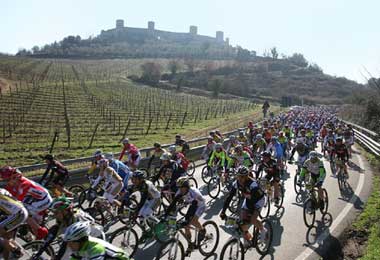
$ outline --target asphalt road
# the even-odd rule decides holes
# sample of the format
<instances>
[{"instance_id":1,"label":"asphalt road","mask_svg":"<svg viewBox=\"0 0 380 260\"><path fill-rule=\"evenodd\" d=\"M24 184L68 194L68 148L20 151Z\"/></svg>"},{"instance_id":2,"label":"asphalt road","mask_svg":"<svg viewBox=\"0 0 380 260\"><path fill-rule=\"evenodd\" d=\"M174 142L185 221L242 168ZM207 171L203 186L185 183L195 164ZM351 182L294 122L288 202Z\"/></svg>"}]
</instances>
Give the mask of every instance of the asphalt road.
<instances>
[{"instance_id":1,"label":"asphalt road","mask_svg":"<svg viewBox=\"0 0 380 260\"><path fill-rule=\"evenodd\" d=\"M371 187L371 175L368 164L355 147L355 152L350 162L349 173L350 177L348 181L350 187L342 192L339 191L337 179L331 176L329 164L324 158L325 167L327 171L327 175L324 186L327 189L329 197L329 204L328 211L332 217L332 222L323 223L321 220L322 215L318 210L315 227L308 229L305 225L303 219L303 210L302 203L296 203L296 194L293 187L293 180L295 173L296 165L288 165L288 177L284 180L285 192L283 207L276 211L273 206L269 218L273 227L273 237L272 248L267 256L261 257L253 248L246 253L246 259L318 259L322 258L326 256L326 250L337 243L337 237L352 220L363 206L369 195ZM202 179L201 181L200 173L203 166L201 166L196 169L194 176L197 180L202 192L205 196L207 201L207 209L201 221L212 220L218 224L220 233L220 239L218 247L215 254L207 259L211 260L220 259L220 252L224 244L230 237L229 231L224 226L224 222L218 216L224 200L224 196L222 192L217 199L213 201L208 195ZM137 260L143 260L154 259L159 247L159 243L153 240L140 246L134 258ZM199 252L195 251L187 259L205 259ZM114 228L121 227L118 223ZM185 250L188 244L184 242Z\"/></svg>"}]
</instances>

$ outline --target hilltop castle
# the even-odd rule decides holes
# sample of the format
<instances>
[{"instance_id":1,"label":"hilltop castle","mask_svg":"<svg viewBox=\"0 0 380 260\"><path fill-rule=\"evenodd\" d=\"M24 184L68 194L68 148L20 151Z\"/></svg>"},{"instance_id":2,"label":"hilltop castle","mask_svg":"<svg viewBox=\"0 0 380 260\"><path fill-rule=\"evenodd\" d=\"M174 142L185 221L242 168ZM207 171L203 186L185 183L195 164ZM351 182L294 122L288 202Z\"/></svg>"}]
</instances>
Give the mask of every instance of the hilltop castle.
<instances>
[{"instance_id":1,"label":"hilltop castle","mask_svg":"<svg viewBox=\"0 0 380 260\"><path fill-rule=\"evenodd\" d=\"M199 35L197 26L190 26L188 33L183 33L171 32L160 30L155 29L155 22L149 20L147 28L140 28L126 27L123 19L117 19L116 22L116 27L112 29L106 30L102 30L100 35L97 37L100 39L125 40L125 41L138 43L147 40L159 40L172 42L185 43L189 42L194 41L201 43L207 43L225 45L229 46L229 38L224 39L224 35L223 31L217 31L215 39L214 37Z\"/></svg>"}]
</instances>

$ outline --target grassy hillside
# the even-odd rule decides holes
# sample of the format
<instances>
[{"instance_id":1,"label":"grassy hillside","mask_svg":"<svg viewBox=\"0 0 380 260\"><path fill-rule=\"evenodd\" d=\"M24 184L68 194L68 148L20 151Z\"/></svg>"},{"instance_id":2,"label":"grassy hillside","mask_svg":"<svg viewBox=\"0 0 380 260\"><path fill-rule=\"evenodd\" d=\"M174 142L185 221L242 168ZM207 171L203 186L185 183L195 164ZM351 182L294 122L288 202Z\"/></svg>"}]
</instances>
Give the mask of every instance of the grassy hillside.
<instances>
[{"instance_id":1,"label":"grassy hillside","mask_svg":"<svg viewBox=\"0 0 380 260\"><path fill-rule=\"evenodd\" d=\"M54 142L53 152L61 158L71 158L91 154L95 148L103 148L109 150L119 149L121 139L126 135L141 146L150 146L153 142L173 135L186 129L200 129L207 128L208 122L215 122L229 118L250 115L257 110L257 105L247 101L236 99L232 100L214 99L152 88L126 80L123 75L127 73L139 73L140 61L135 60L91 62L85 61L70 61L19 59L0 59L0 76L12 82L10 89L1 93L0 100L0 165L7 164L25 165L41 161L40 156L48 152Z\"/></svg>"}]
</instances>

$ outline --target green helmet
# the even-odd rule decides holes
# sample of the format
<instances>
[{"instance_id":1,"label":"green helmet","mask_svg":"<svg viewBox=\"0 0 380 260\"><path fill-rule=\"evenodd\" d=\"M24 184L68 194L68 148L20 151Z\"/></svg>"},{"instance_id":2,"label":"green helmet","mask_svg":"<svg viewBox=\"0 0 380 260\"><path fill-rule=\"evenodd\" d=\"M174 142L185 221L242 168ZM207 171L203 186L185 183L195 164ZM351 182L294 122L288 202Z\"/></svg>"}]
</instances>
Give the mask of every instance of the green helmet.
<instances>
[{"instance_id":1,"label":"green helmet","mask_svg":"<svg viewBox=\"0 0 380 260\"><path fill-rule=\"evenodd\" d=\"M54 199L50 206L50 209L53 211L61 211L66 209L72 207L72 203L69 199L64 196L62 196Z\"/></svg>"}]
</instances>

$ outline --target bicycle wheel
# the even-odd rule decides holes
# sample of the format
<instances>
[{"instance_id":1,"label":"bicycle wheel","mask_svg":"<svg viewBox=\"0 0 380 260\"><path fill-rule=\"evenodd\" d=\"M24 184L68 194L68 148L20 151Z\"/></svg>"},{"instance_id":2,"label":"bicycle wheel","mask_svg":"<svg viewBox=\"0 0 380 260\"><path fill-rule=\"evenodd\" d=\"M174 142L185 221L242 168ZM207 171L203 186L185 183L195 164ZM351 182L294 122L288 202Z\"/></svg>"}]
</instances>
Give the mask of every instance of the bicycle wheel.
<instances>
[{"instance_id":1,"label":"bicycle wheel","mask_svg":"<svg viewBox=\"0 0 380 260\"><path fill-rule=\"evenodd\" d=\"M303 207L303 216L305 225L310 228L311 227L314 225L316 212L315 211L315 204L317 204L313 201L314 200L310 198L306 200Z\"/></svg>"},{"instance_id":2,"label":"bicycle wheel","mask_svg":"<svg viewBox=\"0 0 380 260\"><path fill-rule=\"evenodd\" d=\"M344 183L342 182L344 182L343 178L344 178L343 176L344 172L343 174L341 168L338 172L337 176L338 186L340 191L342 191L344 187Z\"/></svg>"},{"instance_id":3,"label":"bicycle wheel","mask_svg":"<svg viewBox=\"0 0 380 260\"><path fill-rule=\"evenodd\" d=\"M336 173L336 166L334 161L330 161L330 169L333 175Z\"/></svg>"},{"instance_id":4,"label":"bicycle wheel","mask_svg":"<svg viewBox=\"0 0 380 260\"><path fill-rule=\"evenodd\" d=\"M79 196L85 189L82 185L76 184L74 185L73 185L68 188L69 192L70 192L73 194L74 202L73 200L74 205L77 205L79 201Z\"/></svg>"},{"instance_id":5,"label":"bicycle wheel","mask_svg":"<svg viewBox=\"0 0 380 260\"><path fill-rule=\"evenodd\" d=\"M84 210L89 207L91 207L93 202L97 196L98 195L96 191L90 188L88 189L86 189L81 192L78 198L78 204L81 209Z\"/></svg>"},{"instance_id":6,"label":"bicycle wheel","mask_svg":"<svg viewBox=\"0 0 380 260\"><path fill-rule=\"evenodd\" d=\"M235 238L234 238L230 240L225 244L224 245L221 251L220 260L226 260L224 259L235 260L244 260L244 256L245 252L244 247L242 243L239 239Z\"/></svg>"},{"instance_id":7,"label":"bicycle wheel","mask_svg":"<svg viewBox=\"0 0 380 260\"><path fill-rule=\"evenodd\" d=\"M232 199L230 204L228 208L228 209L232 214L236 214L237 213L239 208L240 208L241 202L241 198L238 192L236 192L236 193Z\"/></svg>"},{"instance_id":8,"label":"bicycle wheel","mask_svg":"<svg viewBox=\"0 0 380 260\"><path fill-rule=\"evenodd\" d=\"M278 205L274 205L278 208L281 208L283 204L284 200L284 189L283 185L279 184L279 193L280 191L279 201Z\"/></svg>"},{"instance_id":9,"label":"bicycle wheel","mask_svg":"<svg viewBox=\"0 0 380 260\"><path fill-rule=\"evenodd\" d=\"M260 211L260 218L263 219L267 218L269 216L270 210L270 200L268 196L269 195L265 193L264 196L265 201L263 206Z\"/></svg>"},{"instance_id":10,"label":"bicycle wheel","mask_svg":"<svg viewBox=\"0 0 380 260\"><path fill-rule=\"evenodd\" d=\"M183 245L181 241L174 239L172 239L162 244L157 254L155 259L158 260L166 260L164 259L171 260L184 260L185 258L185 251Z\"/></svg>"},{"instance_id":11,"label":"bicycle wheel","mask_svg":"<svg viewBox=\"0 0 380 260\"><path fill-rule=\"evenodd\" d=\"M138 204L137 200L133 197L131 196L128 201L128 204L122 204L122 205L118 210L118 217L121 223L126 224L128 224L130 220L131 211L135 211L138 205Z\"/></svg>"},{"instance_id":12,"label":"bicycle wheel","mask_svg":"<svg viewBox=\"0 0 380 260\"><path fill-rule=\"evenodd\" d=\"M191 160L188 166L187 173L188 176L192 177L194 175L196 166L195 167L195 162L192 160Z\"/></svg>"},{"instance_id":13,"label":"bicycle wheel","mask_svg":"<svg viewBox=\"0 0 380 260\"><path fill-rule=\"evenodd\" d=\"M193 188L198 188L198 184L195 178L191 177L189 178L188 179L188 180L190 184L190 186L195 187Z\"/></svg>"},{"instance_id":14,"label":"bicycle wheel","mask_svg":"<svg viewBox=\"0 0 380 260\"><path fill-rule=\"evenodd\" d=\"M221 190L220 184L219 177L215 176L211 178L207 184L207 188L208 194L212 199L216 199L218 196L220 192L220 188Z\"/></svg>"},{"instance_id":15,"label":"bicycle wheel","mask_svg":"<svg viewBox=\"0 0 380 260\"><path fill-rule=\"evenodd\" d=\"M25 251L26 255L25 255L21 258L26 259L32 259L33 254L34 255L44 246L45 242L46 241L40 240L36 240L38 241L33 241L25 244L24 246L23 244L23 248ZM47 259L51 259L54 257L55 253L54 254L54 250L49 244L43 252L38 259L44 260Z\"/></svg>"},{"instance_id":16,"label":"bicycle wheel","mask_svg":"<svg viewBox=\"0 0 380 260\"><path fill-rule=\"evenodd\" d=\"M213 221L205 221L202 226L205 228L206 232L205 238L201 241L199 242L198 240L198 247L201 254L206 257L210 256L214 253L217 248L219 241L220 236L219 231L217 224Z\"/></svg>"},{"instance_id":17,"label":"bicycle wheel","mask_svg":"<svg viewBox=\"0 0 380 260\"><path fill-rule=\"evenodd\" d=\"M265 235L264 239L260 239L259 235L260 233L259 229L255 227L254 230L256 242L256 250L259 254L263 256L267 254L269 251L271 247L273 238L273 229L270 221L268 220L263 220L262 222L263 226L266 230L266 237Z\"/></svg>"},{"instance_id":18,"label":"bicycle wheel","mask_svg":"<svg viewBox=\"0 0 380 260\"><path fill-rule=\"evenodd\" d=\"M324 199L323 198L324 206L323 211L321 208L320 211L322 214L326 214L328 211L329 202L327 190L323 188L322 190Z\"/></svg>"},{"instance_id":19,"label":"bicycle wheel","mask_svg":"<svg viewBox=\"0 0 380 260\"><path fill-rule=\"evenodd\" d=\"M204 183L206 184L208 183L212 176L212 171L208 166L204 166L201 173L201 177Z\"/></svg>"},{"instance_id":20,"label":"bicycle wheel","mask_svg":"<svg viewBox=\"0 0 380 260\"><path fill-rule=\"evenodd\" d=\"M109 242L119 248L123 249L124 253L125 251L129 257L132 257L135 253L138 247L139 241L137 232L133 229L125 226L125 227L120 228L115 231L112 233L110 239L109 237Z\"/></svg>"},{"instance_id":21,"label":"bicycle wheel","mask_svg":"<svg viewBox=\"0 0 380 260\"><path fill-rule=\"evenodd\" d=\"M300 194L301 190L301 186L298 185L298 183L299 177L300 177L298 172L297 172L294 177L294 189L297 195Z\"/></svg>"}]
</instances>

